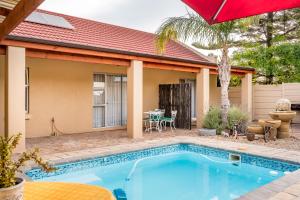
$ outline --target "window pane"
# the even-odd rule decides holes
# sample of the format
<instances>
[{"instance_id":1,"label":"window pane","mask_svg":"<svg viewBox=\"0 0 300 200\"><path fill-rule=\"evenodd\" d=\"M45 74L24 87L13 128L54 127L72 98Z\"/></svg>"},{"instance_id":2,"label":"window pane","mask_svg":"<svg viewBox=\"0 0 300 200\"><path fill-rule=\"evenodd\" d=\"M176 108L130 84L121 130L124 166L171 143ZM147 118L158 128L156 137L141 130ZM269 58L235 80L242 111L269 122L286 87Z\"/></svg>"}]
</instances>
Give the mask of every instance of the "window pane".
<instances>
[{"instance_id":1,"label":"window pane","mask_svg":"<svg viewBox=\"0 0 300 200\"><path fill-rule=\"evenodd\" d=\"M105 107L103 106L99 106L101 107L94 107L93 112L93 127L96 128L105 127Z\"/></svg>"},{"instance_id":2,"label":"window pane","mask_svg":"<svg viewBox=\"0 0 300 200\"><path fill-rule=\"evenodd\" d=\"M106 118L107 126L117 126L121 125L121 76L109 75L107 75L107 113Z\"/></svg>"},{"instance_id":3,"label":"window pane","mask_svg":"<svg viewBox=\"0 0 300 200\"><path fill-rule=\"evenodd\" d=\"M124 76L122 78L122 125L126 125L127 123L127 78L128 77Z\"/></svg>"},{"instance_id":4,"label":"window pane","mask_svg":"<svg viewBox=\"0 0 300 200\"><path fill-rule=\"evenodd\" d=\"M103 74L94 74L93 81L93 105L94 103L93 112L93 127L96 128L105 127L105 75Z\"/></svg>"},{"instance_id":5,"label":"window pane","mask_svg":"<svg viewBox=\"0 0 300 200\"><path fill-rule=\"evenodd\" d=\"M94 77L93 88L94 86L93 97L94 105L97 106L97 105L101 105L105 104L105 75L101 74L95 74Z\"/></svg>"}]
</instances>

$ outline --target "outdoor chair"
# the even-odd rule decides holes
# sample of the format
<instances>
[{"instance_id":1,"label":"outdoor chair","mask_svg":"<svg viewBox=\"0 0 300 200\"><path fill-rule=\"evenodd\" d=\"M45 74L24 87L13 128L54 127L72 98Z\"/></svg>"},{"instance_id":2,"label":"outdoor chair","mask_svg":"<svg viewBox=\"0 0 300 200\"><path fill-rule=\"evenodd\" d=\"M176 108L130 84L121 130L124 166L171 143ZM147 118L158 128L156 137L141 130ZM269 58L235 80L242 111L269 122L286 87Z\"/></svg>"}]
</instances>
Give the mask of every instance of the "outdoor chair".
<instances>
[{"instance_id":1,"label":"outdoor chair","mask_svg":"<svg viewBox=\"0 0 300 200\"><path fill-rule=\"evenodd\" d=\"M161 116L161 112L150 112L149 115L148 124L150 125L146 128L146 132L147 131L153 132L151 131L154 129L160 132L161 130L160 124Z\"/></svg>"},{"instance_id":2,"label":"outdoor chair","mask_svg":"<svg viewBox=\"0 0 300 200\"><path fill-rule=\"evenodd\" d=\"M168 122L170 127L170 128L173 133L173 129L176 129L175 122L177 114L177 110L173 110L175 111L171 111L171 117L163 117L161 120L161 126L164 125L166 131L166 128Z\"/></svg>"}]
</instances>

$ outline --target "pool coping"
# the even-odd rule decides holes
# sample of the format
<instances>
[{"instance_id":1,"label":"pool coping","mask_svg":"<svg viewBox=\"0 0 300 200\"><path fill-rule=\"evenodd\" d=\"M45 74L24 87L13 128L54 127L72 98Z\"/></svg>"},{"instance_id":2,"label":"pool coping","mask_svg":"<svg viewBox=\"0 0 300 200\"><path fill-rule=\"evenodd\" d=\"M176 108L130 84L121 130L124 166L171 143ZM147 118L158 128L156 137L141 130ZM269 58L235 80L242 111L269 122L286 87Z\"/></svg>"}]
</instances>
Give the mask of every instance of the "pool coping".
<instances>
[{"instance_id":1,"label":"pool coping","mask_svg":"<svg viewBox=\"0 0 300 200\"><path fill-rule=\"evenodd\" d=\"M58 153L44 156L44 158L52 164L61 164L89 159L116 154L129 152L152 148L169 145L184 143L204 146L222 150L245 154L288 162L300 164L300 152L283 149L274 148L245 143L240 143L228 141L223 141L207 138L184 136L175 136L171 138L161 138L152 140L140 141L128 144L121 144L112 146L75 151L63 153ZM240 200L275 199L293 199L300 198L300 173L300 169L259 188L244 195L239 198ZM28 167L25 171L32 169L32 167ZM24 177L28 180L28 177Z\"/></svg>"}]
</instances>

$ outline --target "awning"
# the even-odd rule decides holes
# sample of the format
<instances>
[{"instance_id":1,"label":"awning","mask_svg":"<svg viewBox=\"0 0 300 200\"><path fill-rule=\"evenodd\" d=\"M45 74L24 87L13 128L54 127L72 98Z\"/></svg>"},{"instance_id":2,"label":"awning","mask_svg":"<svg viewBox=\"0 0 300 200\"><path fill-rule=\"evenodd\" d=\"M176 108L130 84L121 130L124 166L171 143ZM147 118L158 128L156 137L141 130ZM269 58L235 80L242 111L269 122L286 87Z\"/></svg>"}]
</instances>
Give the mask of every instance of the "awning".
<instances>
[{"instance_id":1,"label":"awning","mask_svg":"<svg viewBox=\"0 0 300 200\"><path fill-rule=\"evenodd\" d=\"M218 23L247 17L265 13L295 8L300 8L300 0L182 0L192 8L198 13L210 24Z\"/></svg>"}]
</instances>

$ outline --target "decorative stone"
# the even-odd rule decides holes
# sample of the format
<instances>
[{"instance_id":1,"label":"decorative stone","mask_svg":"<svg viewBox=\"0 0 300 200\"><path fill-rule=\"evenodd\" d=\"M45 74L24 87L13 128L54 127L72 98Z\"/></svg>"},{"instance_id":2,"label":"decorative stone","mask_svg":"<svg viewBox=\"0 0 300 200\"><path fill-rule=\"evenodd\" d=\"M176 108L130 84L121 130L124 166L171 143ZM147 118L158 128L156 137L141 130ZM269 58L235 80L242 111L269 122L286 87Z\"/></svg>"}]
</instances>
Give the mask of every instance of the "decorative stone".
<instances>
[{"instance_id":1,"label":"decorative stone","mask_svg":"<svg viewBox=\"0 0 300 200\"><path fill-rule=\"evenodd\" d=\"M280 99L276 102L276 106L275 110L278 111L291 111L291 104L290 100L286 99Z\"/></svg>"},{"instance_id":2,"label":"decorative stone","mask_svg":"<svg viewBox=\"0 0 300 200\"><path fill-rule=\"evenodd\" d=\"M260 125L252 124L254 125L250 125L247 127L247 131L250 133L259 134L263 135L264 134L264 130L262 126Z\"/></svg>"},{"instance_id":3,"label":"decorative stone","mask_svg":"<svg viewBox=\"0 0 300 200\"><path fill-rule=\"evenodd\" d=\"M292 119L296 116L296 112L292 111L273 111L275 112L270 112L269 115L270 115L272 119L277 120L281 120L281 124L279 128L278 129L277 138L281 139L290 137L290 124Z\"/></svg>"},{"instance_id":4,"label":"decorative stone","mask_svg":"<svg viewBox=\"0 0 300 200\"><path fill-rule=\"evenodd\" d=\"M216 134L216 129L212 129L203 128L199 129L198 130L200 135L205 136L215 136Z\"/></svg>"}]
</instances>

